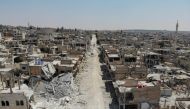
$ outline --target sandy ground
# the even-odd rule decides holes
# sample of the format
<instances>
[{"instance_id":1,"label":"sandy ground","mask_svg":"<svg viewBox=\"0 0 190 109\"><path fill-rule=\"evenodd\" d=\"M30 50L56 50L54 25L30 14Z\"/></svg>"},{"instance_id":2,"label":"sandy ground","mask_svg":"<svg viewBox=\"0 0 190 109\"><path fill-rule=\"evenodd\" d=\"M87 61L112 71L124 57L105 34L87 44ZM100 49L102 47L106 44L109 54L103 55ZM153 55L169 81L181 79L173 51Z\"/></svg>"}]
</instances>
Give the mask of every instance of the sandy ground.
<instances>
[{"instance_id":1,"label":"sandy ground","mask_svg":"<svg viewBox=\"0 0 190 109\"><path fill-rule=\"evenodd\" d=\"M83 109L109 109L109 105L111 101L111 98L108 91L107 93L105 90L105 84L103 80L102 79L102 74L100 66L101 64L99 61L97 45L96 44L96 38L94 34L92 37L92 38L90 50L87 54L88 54L86 60L86 61L83 66L84 66L84 68L82 72L80 72L77 78L80 78L79 82L79 86L81 97L79 98L85 99L83 100L87 102L86 103L82 108Z\"/></svg>"}]
</instances>

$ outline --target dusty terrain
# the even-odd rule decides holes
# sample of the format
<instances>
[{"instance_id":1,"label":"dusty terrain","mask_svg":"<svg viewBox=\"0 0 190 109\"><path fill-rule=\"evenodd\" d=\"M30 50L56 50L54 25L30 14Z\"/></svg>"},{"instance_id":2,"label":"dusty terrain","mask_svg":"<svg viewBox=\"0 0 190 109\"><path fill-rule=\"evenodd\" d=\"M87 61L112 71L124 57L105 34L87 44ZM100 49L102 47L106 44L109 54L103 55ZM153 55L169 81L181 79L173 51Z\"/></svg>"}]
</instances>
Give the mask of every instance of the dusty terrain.
<instances>
[{"instance_id":1,"label":"dusty terrain","mask_svg":"<svg viewBox=\"0 0 190 109\"><path fill-rule=\"evenodd\" d=\"M91 44L89 52L87 52L87 56L86 60L82 66L83 66L83 68L79 74L76 79L79 79L79 83L80 97L78 98L82 98L85 102L86 104L80 108L87 109L107 109L109 108L109 104L111 100L109 93L105 91L105 84L103 80L102 79L102 72L100 67L101 63L99 62L98 51L96 43L96 38L93 34Z\"/></svg>"},{"instance_id":2,"label":"dusty terrain","mask_svg":"<svg viewBox=\"0 0 190 109\"><path fill-rule=\"evenodd\" d=\"M78 92L77 90L76 94L71 94L76 96L71 96L71 100L70 98L68 103L66 103L64 102L65 98L66 97L58 99L50 98L47 101L45 98L38 96L40 97L36 96L39 94L35 94L37 99L36 103L32 103L34 109L42 108L51 109L114 109L112 105L110 105L112 102L110 91L108 91L109 87L104 84L108 81L104 79L105 72L102 72L101 67L102 63L99 62L99 52L98 47L96 44L96 36L92 34L92 38L90 46L88 52L86 53L86 57L84 61L81 63L79 72L74 80L78 87Z\"/></svg>"}]
</instances>

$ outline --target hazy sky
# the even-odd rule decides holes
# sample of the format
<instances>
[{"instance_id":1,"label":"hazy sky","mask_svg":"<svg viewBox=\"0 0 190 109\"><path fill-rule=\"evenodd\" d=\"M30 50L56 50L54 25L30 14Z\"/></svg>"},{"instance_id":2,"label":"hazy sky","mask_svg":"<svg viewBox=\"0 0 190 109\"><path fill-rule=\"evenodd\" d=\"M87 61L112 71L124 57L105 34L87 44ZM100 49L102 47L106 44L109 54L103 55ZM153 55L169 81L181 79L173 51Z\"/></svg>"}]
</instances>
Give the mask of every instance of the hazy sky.
<instances>
[{"instance_id":1,"label":"hazy sky","mask_svg":"<svg viewBox=\"0 0 190 109\"><path fill-rule=\"evenodd\" d=\"M0 0L0 24L17 25L27 25L27 22L30 22L31 25L38 26L46 26L53 27L62 26L68 28L96 29L148 29L175 30L175 25L178 18L179 22L179 30L190 30L190 0Z\"/></svg>"}]
</instances>

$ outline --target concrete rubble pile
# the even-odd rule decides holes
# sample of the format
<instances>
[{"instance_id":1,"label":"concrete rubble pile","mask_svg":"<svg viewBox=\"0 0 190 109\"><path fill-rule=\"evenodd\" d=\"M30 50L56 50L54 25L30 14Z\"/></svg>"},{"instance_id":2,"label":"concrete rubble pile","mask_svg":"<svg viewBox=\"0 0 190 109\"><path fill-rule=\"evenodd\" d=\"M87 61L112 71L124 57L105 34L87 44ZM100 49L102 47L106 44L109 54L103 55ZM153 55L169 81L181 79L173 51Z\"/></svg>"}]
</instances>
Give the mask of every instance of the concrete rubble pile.
<instances>
[{"instance_id":1,"label":"concrete rubble pile","mask_svg":"<svg viewBox=\"0 0 190 109\"><path fill-rule=\"evenodd\" d=\"M55 68L52 63L48 62L49 63L46 63L42 65L42 69L45 75L46 80L47 79L50 79L54 74L56 72Z\"/></svg>"},{"instance_id":2,"label":"concrete rubble pile","mask_svg":"<svg viewBox=\"0 0 190 109\"><path fill-rule=\"evenodd\" d=\"M73 76L72 73L65 73L67 74L62 74L52 79L52 81L46 84L46 89L48 93L49 94L53 96L58 99L60 98L67 97L72 98L78 91L78 89L73 80Z\"/></svg>"}]
</instances>

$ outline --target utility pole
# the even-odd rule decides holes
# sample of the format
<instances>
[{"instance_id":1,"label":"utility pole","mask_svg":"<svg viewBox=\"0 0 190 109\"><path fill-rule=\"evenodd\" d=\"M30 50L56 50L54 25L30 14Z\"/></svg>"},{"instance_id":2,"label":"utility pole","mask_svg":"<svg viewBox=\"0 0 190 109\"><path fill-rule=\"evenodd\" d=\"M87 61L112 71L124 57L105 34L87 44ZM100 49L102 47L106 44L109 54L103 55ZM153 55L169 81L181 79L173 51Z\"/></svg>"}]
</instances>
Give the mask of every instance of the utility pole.
<instances>
[{"instance_id":1,"label":"utility pole","mask_svg":"<svg viewBox=\"0 0 190 109\"><path fill-rule=\"evenodd\" d=\"M124 104L123 107L124 105L123 109L125 109L126 99L126 88L124 91Z\"/></svg>"},{"instance_id":2,"label":"utility pole","mask_svg":"<svg viewBox=\"0 0 190 109\"><path fill-rule=\"evenodd\" d=\"M14 74L12 73L11 72L9 79L10 91L11 95L13 93L12 86L12 79Z\"/></svg>"},{"instance_id":3,"label":"utility pole","mask_svg":"<svg viewBox=\"0 0 190 109\"><path fill-rule=\"evenodd\" d=\"M4 82L3 76L4 75L0 74L1 76L1 80L3 88L4 91L4 87L3 80Z\"/></svg>"}]
</instances>

